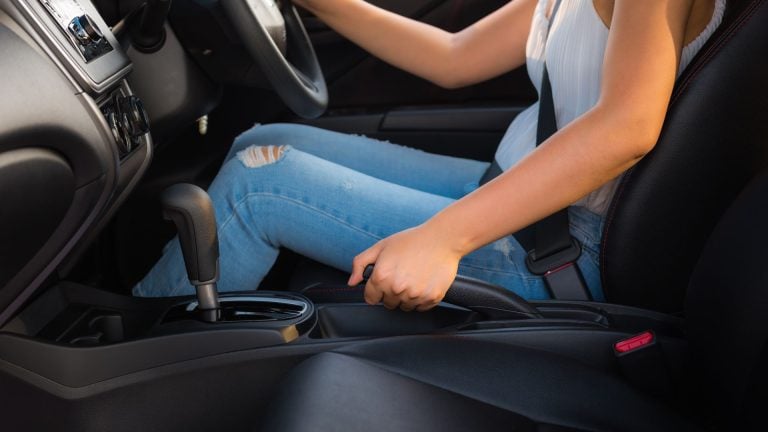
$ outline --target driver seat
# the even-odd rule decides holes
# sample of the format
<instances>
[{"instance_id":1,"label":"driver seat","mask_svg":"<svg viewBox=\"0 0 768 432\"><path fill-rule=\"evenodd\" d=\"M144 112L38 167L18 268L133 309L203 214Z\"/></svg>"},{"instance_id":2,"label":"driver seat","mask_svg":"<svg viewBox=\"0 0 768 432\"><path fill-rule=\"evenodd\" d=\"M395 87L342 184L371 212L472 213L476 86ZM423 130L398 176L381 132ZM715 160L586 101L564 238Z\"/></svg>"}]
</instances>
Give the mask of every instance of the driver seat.
<instances>
[{"instance_id":1,"label":"driver seat","mask_svg":"<svg viewBox=\"0 0 768 432\"><path fill-rule=\"evenodd\" d=\"M768 170L749 185L716 227L695 269L688 290L686 309L690 354L684 367L687 377L676 377L678 401L690 412L680 412L628 383L615 371L582 362L568 356L503 342L488 335L402 337L362 343L312 357L294 370L283 384L263 429L286 432L368 430L382 432L410 430L447 432L472 430L567 431L679 431L714 430L764 430L763 412L768 402L768 321L764 318L768 303L768 268L765 264L768 230Z\"/></svg>"}]
</instances>

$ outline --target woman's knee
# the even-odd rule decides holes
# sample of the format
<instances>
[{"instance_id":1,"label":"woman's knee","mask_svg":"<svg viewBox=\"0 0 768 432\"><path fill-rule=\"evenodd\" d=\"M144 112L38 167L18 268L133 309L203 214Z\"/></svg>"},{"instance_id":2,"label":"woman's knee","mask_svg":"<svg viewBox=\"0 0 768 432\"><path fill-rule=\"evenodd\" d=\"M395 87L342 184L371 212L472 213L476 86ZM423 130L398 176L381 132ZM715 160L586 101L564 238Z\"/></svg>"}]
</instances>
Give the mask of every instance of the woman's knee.
<instances>
[{"instance_id":1,"label":"woman's knee","mask_svg":"<svg viewBox=\"0 0 768 432\"><path fill-rule=\"evenodd\" d=\"M290 147L286 145L270 145L262 146L252 145L236 153L237 158L246 168L257 168L275 163L279 161L283 158L285 153Z\"/></svg>"},{"instance_id":2,"label":"woman's knee","mask_svg":"<svg viewBox=\"0 0 768 432\"><path fill-rule=\"evenodd\" d=\"M284 159L288 146L260 146L252 145L235 152L223 165L209 188L209 193L215 201L237 201L249 193L267 188L276 182L281 182L285 181L282 171L271 169L267 171L263 169Z\"/></svg>"}]
</instances>

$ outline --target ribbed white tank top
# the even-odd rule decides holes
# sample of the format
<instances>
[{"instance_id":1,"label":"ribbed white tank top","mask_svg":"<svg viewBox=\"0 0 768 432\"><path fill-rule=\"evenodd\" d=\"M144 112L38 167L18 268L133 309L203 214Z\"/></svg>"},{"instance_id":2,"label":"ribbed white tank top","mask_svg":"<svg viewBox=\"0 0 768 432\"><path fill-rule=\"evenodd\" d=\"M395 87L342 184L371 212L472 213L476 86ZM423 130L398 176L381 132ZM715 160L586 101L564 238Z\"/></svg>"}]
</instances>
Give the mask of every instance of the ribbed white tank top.
<instances>
[{"instance_id":1,"label":"ribbed white tank top","mask_svg":"<svg viewBox=\"0 0 768 432\"><path fill-rule=\"evenodd\" d=\"M549 0L539 0L534 15L526 49L528 73L538 92L540 88L545 54L552 87L553 98L559 129L566 125L595 106L599 99L603 62L609 31L593 7L593 0L563 0L551 28L548 40L546 40L548 21L546 11ZM503 138L494 157L504 171L514 165L535 148L539 102L524 111L514 119ZM726 0L717 0L711 21L698 37L683 48L678 74L682 72L722 21ZM575 203L601 215L605 215L618 183L617 178Z\"/></svg>"}]
</instances>

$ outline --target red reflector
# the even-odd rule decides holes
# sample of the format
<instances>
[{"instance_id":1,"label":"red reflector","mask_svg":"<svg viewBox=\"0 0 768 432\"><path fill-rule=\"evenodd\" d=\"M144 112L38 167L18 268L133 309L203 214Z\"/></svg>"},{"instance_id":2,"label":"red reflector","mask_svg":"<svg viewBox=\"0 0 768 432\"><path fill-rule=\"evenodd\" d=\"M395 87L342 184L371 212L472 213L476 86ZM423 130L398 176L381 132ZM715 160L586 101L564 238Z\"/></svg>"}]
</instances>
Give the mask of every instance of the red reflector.
<instances>
[{"instance_id":1,"label":"red reflector","mask_svg":"<svg viewBox=\"0 0 768 432\"><path fill-rule=\"evenodd\" d=\"M624 340L620 341L615 344L614 348L617 353L622 354L632 351L636 350L649 345L653 343L655 339L655 335L651 331L647 331L640 334Z\"/></svg>"}]
</instances>

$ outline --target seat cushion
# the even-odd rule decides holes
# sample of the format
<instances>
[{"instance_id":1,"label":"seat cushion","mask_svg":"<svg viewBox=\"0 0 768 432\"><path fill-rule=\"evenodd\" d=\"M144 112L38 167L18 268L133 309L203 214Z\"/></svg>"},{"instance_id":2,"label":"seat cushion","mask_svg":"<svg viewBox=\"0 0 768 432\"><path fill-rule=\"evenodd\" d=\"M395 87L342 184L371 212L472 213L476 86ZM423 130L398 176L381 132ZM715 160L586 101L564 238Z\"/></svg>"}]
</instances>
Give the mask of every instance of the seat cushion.
<instances>
[{"instance_id":1,"label":"seat cushion","mask_svg":"<svg viewBox=\"0 0 768 432\"><path fill-rule=\"evenodd\" d=\"M283 384L262 430L297 431L473 431L676 431L697 430L694 426L658 402L638 392L620 378L564 357L541 351L499 343L444 336L403 338L370 342L315 356L297 367Z\"/></svg>"}]
</instances>

